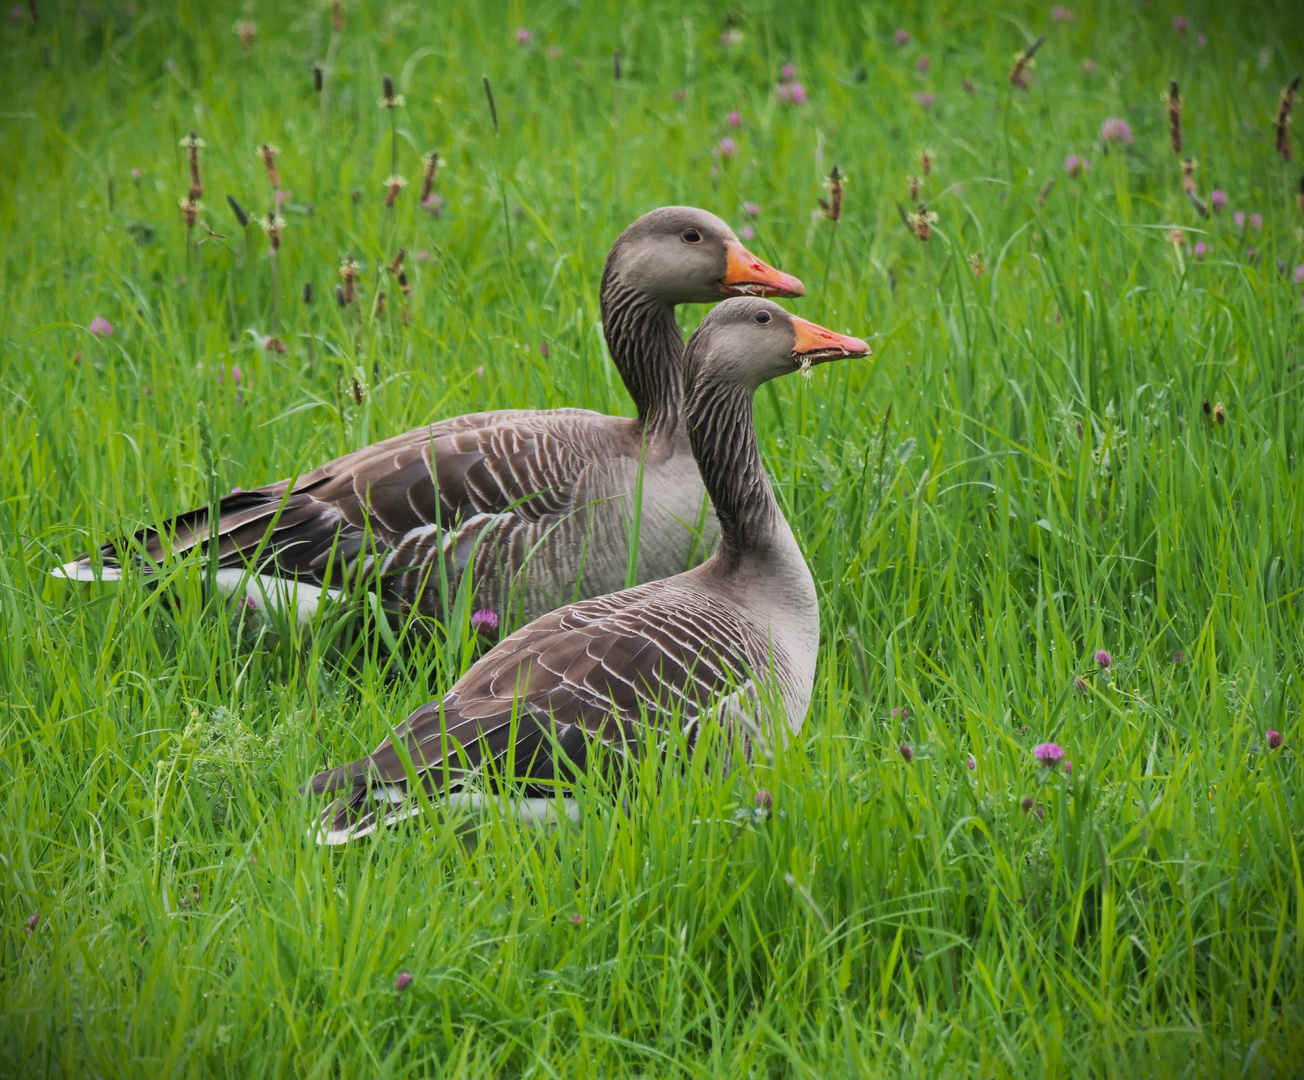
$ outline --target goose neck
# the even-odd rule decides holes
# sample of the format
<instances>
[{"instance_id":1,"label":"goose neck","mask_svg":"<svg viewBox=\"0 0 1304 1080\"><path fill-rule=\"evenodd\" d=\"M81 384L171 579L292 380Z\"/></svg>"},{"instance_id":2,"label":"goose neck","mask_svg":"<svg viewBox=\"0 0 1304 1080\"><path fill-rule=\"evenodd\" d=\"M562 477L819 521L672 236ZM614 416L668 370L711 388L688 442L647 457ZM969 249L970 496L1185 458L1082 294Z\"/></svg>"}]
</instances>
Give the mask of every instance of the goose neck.
<instances>
[{"instance_id":1,"label":"goose neck","mask_svg":"<svg viewBox=\"0 0 1304 1080\"><path fill-rule=\"evenodd\" d=\"M673 433L679 421L683 400L683 337L674 316L673 307L627 285L616 274L606 273L602 284L601 299L604 333L612 359L636 407L638 418L650 436Z\"/></svg>"},{"instance_id":2,"label":"goose neck","mask_svg":"<svg viewBox=\"0 0 1304 1080\"><path fill-rule=\"evenodd\" d=\"M789 533L761 460L753 420L753 390L703 373L691 390L687 404L688 434L699 471L720 523L721 536L717 554L727 568L749 557L763 556L776 548Z\"/></svg>"}]
</instances>

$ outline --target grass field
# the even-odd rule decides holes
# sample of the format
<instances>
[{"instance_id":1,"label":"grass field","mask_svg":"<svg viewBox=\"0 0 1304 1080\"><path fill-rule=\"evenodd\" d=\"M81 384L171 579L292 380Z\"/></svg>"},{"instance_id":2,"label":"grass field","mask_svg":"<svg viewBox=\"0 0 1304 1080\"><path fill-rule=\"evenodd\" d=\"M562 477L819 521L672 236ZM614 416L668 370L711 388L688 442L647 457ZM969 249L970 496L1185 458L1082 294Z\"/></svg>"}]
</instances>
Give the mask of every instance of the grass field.
<instances>
[{"instance_id":1,"label":"grass field","mask_svg":"<svg viewBox=\"0 0 1304 1080\"><path fill-rule=\"evenodd\" d=\"M1278 94L1304 62L1304 26L1294 5L1080 3L1070 19L1047 5L738 3L735 23L718 4L343 4L337 30L329 4L37 3L3 15L0 123L0 972L0 1072L7 1076L456 1076L1291 1077L1304 1067L1304 806L1300 800L1304 650L1304 205L1296 205L1303 163L1273 153ZM791 311L871 340L875 355L769 385L756 409L764 456L821 592L823 636L813 709L801 737L770 767L725 778L701 765L645 785L624 816L581 787L582 823L548 836L493 818L467 839L455 819L334 851L313 846L299 785L323 765L355 758L466 668L478 647L459 607L444 638L391 651L376 627L287 629L205 601L202 566L188 563L169 589L67 585L46 573L95 541L208 500L211 487L261 484L436 417L485 408L575 406L632 411L602 343L596 289L606 247L635 215L673 201L719 212L760 255L808 284ZM275 208L260 143L279 146L280 243L235 219L227 194L256 216ZM184 224L189 131L202 138L203 206ZM912 173L936 222L925 241L900 219ZM360 303L341 309L333 295L346 252L360 263ZM1175 155L1162 93L1179 80L1185 147ZM848 176L841 221L819 211L834 164ZM1052 740L1067 749L1072 776L1038 767L1032 747ZM1014 54L1045 34L1022 88L1010 84ZM422 154L440 153L433 200L420 207ZM1190 154L1207 218L1183 192L1180 159ZM405 247L408 299L385 266ZM1132 140L1101 141L1108 118L1126 120ZM387 72L403 105L378 107ZM386 177L409 179L386 208Z\"/></svg>"}]
</instances>

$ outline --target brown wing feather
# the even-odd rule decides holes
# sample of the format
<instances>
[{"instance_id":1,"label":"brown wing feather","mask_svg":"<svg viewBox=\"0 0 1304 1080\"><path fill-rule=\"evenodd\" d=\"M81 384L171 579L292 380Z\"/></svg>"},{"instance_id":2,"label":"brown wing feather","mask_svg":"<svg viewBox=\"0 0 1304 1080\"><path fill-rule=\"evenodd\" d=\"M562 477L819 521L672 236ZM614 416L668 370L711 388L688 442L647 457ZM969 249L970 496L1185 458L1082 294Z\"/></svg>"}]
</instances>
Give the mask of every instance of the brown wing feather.
<instances>
[{"instance_id":1,"label":"brown wing feather","mask_svg":"<svg viewBox=\"0 0 1304 1080\"><path fill-rule=\"evenodd\" d=\"M489 525L476 571L509 574L518 569L528 547L520 531L572 513L583 503L575 489L597 446L609 441L615 453L621 421L585 410L562 409L545 412L508 411L461 416L438 422L342 456L296 479L228 495L220 501L217 526L220 566L242 568L263 544L258 571L323 583L340 581L343 566L329 567L334 557L346 566L373 552L383 560L388 599L438 610L437 599L420 595L440 579L431 562L444 553L453 578L467 567L474 546ZM100 554L108 566L138 560L141 550L154 564L164 561L165 549L176 557L209 542L208 508L200 507L174 518L163 531L149 528L102 545Z\"/></svg>"},{"instance_id":2,"label":"brown wing feather","mask_svg":"<svg viewBox=\"0 0 1304 1080\"><path fill-rule=\"evenodd\" d=\"M370 795L378 785L390 792L407 790L406 755L430 792L457 791L469 772L492 760L503 768L510 759L516 778L536 782L552 780L584 765L587 748L595 739L620 746L633 736L644 717L657 718L678 707L681 723L702 713L717 699L746 683L765 652L739 611L725 603L662 581L572 605L540 618L496 645L439 700L418 708L396 730L403 754L388 737L371 756L318 775L308 785L314 793L343 793L322 817L331 828L345 829L373 812Z\"/></svg>"}]
</instances>

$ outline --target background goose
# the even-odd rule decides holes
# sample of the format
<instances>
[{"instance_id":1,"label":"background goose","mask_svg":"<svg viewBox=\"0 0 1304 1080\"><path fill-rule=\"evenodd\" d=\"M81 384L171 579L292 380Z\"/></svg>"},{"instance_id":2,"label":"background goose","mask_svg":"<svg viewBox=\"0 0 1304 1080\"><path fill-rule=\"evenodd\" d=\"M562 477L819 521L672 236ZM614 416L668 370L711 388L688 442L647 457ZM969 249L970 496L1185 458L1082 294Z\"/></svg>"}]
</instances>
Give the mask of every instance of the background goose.
<instances>
[{"instance_id":1,"label":"background goose","mask_svg":"<svg viewBox=\"0 0 1304 1080\"><path fill-rule=\"evenodd\" d=\"M319 840L338 844L417 811L408 795L405 756L431 792L444 799L465 797L469 775L489 761L542 785L583 766L588 745L596 739L617 747L635 739L641 718L672 707L691 726L741 689L751 688L750 700L779 702L788 729L799 731L810 703L819 641L819 614L813 580L763 470L753 426L752 399L760 383L817 362L869 354L868 345L791 316L770 300L728 299L711 313L689 340L685 353L687 434L720 525L719 545L707 562L677 576L566 606L523 627L493 647L441 699L416 709L396 731L404 754L388 738L368 757L320 774L309 783L315 794L342 793L323 813Z\"/></svg>"},{"instance_id":2,"label":"background goose","mask_svg":"<svg viewBox=\"0 0 1304 1080\"><path fill-rule=\"evenodd\" d=\"M344 574L380 575L382 597L392 608L438 615L439 556L443 555L451 588L470 567L478 605L505 613L509 598L530 619L574 598L605 594L626 585L628 535L641 456L645 454L637 580L649 581L684 570L691 556L705 497L681 418L683 396L682 337L674 316L675 305L743 294L804 296L803 283L754 257L720 218L692 207L665 207L644 215L623 231L608 255L600 287L604 331L612 357L638 410L635 421L580 409L487 412L445 419L342 456L300 477L225 496L218 505L219 586L282 602L293 589L301 618L312 614L324 583L339 584ZM211 532L207 507L175 517L164 532L150 528L100 547L103 579L119 578L122 562L143 548L149 567L205 543ZM86 555L56 571L67 578L95 580L99 572ZM260 578L250 579L244 569L257 552Z\"/></svg>"}]
</instances>

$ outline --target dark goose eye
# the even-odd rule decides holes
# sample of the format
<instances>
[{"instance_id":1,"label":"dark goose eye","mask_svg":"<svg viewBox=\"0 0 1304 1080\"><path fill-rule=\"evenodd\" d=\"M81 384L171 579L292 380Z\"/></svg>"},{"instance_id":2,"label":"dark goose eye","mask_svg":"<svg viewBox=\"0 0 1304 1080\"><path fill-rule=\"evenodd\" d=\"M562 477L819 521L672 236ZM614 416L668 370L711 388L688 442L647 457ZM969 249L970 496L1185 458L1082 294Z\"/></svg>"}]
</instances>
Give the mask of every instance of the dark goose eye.
<instances>
[{"instance_id":1,"label":"dark goose eye","mask_svg":"<svg viewBox=\"0 0 1304 1080\"><path fill-rule=\"evenodd\" d=\"M691 244L696 244L701 242L702 237L698 230L694 228L688 228L680 235L684 242Z\"/></svg>"},{"instance_id":2,"label":"dark goose eye","mask_svg":"<svg viewBox=\"0 0 1304 1080\"><path fill-rule=\"evenodd\" d=\"M762 310L757 312L754 316L754 321L760 324L768 324L771 320L770 312Z\"/></svg>"}]
</instances>

